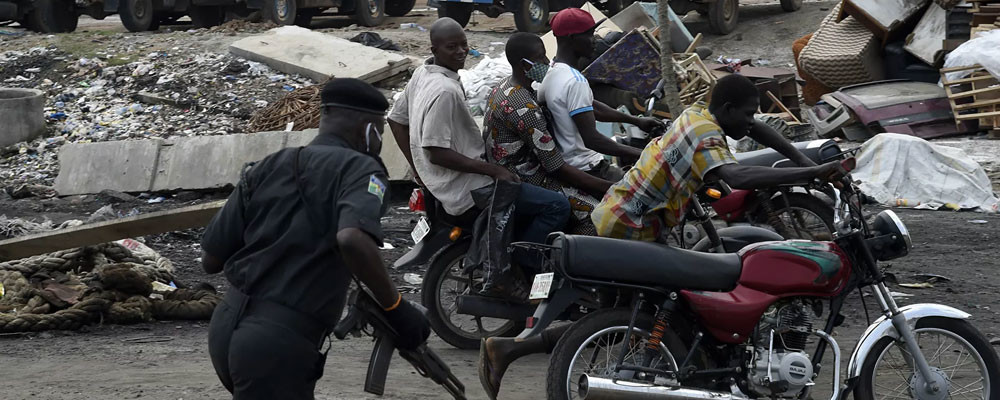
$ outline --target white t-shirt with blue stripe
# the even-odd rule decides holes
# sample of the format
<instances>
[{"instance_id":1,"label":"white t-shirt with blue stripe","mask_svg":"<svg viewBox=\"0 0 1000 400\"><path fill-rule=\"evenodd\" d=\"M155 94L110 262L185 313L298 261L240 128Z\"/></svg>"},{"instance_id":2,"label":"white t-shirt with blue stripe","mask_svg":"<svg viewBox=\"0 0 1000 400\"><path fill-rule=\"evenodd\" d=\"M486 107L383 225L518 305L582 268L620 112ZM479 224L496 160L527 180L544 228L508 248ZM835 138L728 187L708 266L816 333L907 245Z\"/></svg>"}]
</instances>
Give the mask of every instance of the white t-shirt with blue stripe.
<instances>
[{"instance_id":1,"label":"white t-shirt with blue stripe","mask_svg":"<svg viewBox=\"0 0 1000 400\"><path fill-rule=\"evenodd\" d=\"M572 117L580 113L593 111L593 93L586 78L579 71L565 63L555 62L549 70L538 91L538 101L548 109L552 116L554 125L552 129L557 144L567 164L585 171L592 169L604 159L602 155L585 147L582 137Z\"/></svg>"}]
</instances>

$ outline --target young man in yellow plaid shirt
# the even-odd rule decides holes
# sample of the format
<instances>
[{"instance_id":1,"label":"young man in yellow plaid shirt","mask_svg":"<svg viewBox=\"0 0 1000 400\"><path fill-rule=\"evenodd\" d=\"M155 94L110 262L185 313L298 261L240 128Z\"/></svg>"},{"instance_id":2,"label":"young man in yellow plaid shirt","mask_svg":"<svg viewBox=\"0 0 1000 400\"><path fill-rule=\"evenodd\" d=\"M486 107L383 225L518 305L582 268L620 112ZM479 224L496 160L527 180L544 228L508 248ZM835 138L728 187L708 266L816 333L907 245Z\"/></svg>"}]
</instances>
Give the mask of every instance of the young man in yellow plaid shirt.
<instances>
[{"instance_id":1,"label":"young man in yellow plaid shirt","mask_svg":"<svg viewBox=\"0 0 1000 400\"><path fill-rule=\"evenodd\" d=\"M614 238L647 241L663 241L663 234L678 223L695 193L704 183L721 179L735 189L756 189L830 176L838 170L837 161L817 166L772 130L758 128L763 124L755 123L754 115L759 105L757 89L750 80L740 75L729 75L719 80L713 92L710 106L700 101L683 112L674 122L666 134L653 140L643 151L638 162L620 181L614 184L591 215L599 235ZM776 168L739 165L727 145L726 136L739 140L748 134L804 166L797 168Z\"/></svg>"}]
</instances>

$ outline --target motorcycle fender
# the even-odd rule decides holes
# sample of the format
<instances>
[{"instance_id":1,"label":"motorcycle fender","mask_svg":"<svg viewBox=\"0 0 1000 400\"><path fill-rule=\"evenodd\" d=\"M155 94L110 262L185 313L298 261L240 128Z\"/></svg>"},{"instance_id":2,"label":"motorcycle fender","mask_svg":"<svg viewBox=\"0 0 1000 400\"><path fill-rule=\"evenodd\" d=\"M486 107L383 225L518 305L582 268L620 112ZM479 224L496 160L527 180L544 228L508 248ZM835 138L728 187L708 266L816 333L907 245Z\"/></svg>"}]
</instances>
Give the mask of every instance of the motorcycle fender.
<instances>
[{"instance_id":1,"label":"motorcycle fender","mask_svg":"<svg viewBox=\"0 0 1000 400\"><path fill-rule=\"evenodd\" d=\"M414 245L412 249L395 261L394 268L402 268L425 264L431 260L435 255L447 248L452 246L456 243L461 243L461 239L453 242L450 238L451 229L440 229L430 233L420 242Z\"/></svg>"},{"instance_id":2,"label":"motorcycle fender","mask_svg":"<svg viewBox=\"0 0 1000 400\"><path fill-rule=\"evenodd\" d=\"M524 329L515 339L522 340L539 334L545 329L572 304L576 302L588 294L588 293L580 289L565 284L554 291L548 300L542 302L537 306L533 317L535 321L531 328Z\"/></svg>"},{"instance_id":3,"label":"motorcycle fender","mask_svg":"<svg viewBox=\"0 0 1000 400\"><path fill-rule=\"evenodd\" d=\"M849 361L847 379L859 378L864 361L869 355L872 349L879 340L885 337L891 337L899 340L899 335L889 318L882 316L866 329L856 347ZM912 330L920 319L928 317L939 317L957 319L966 319L970 317L968 313L949 306L937 304L914 304L899 308L901 313Z\"/></svg>"},{"instance_id":4,"label":"motorcycle fender","mask_svg":"<svg viewBox=\"0 0 1000 400\"><path fill-rule=\"evenodd\" d=\"M733 226L716 230L723 244L726 253L735 253L747 245L755 243L773 241L782 241L785 239L775 232L767 229L753 226ZM691 248L695 251L708 251L710 244L709 238L704 236L696 245Z\"/></svg>"}]
</instances>

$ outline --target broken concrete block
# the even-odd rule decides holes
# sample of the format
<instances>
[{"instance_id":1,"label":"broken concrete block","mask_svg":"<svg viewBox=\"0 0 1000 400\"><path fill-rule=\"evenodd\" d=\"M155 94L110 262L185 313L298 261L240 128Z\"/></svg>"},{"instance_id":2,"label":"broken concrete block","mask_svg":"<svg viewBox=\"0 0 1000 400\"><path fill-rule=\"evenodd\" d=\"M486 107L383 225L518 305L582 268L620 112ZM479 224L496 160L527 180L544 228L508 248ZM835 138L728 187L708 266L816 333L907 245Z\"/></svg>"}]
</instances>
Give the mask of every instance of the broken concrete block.
<instances>
[{"instance_id":1,"label":"broken concrete block","mask_svg":"<svg viewBox=\"0 0 1000 400\"><path fill-rule=\"evenodd\" d=\"M243 165L262 159L268 155L284 148L287 132L260 132L246 135L203 136L182 138L166 141L161 149L160 158L153 181L151 191L160 191L184 189L197 189L220 188L236 183Z\"/></svg>"},{"instance_id":2,"label":"broken concrete block","mask_svg":"<svg viewBox=\"0 0 1000 400\"><path fill-rule=\"evenodd\" d=\"M148 190L156 167L159 150L161 144L160 140L144 140L140 141L120 141L65 145L61 147L58 155L60 171L55 181L55 189L61 196L96 193L106 189L122 192L136 192Z\"/></svg>"},{"instance_id":3,"label":"broken concrete block","mask_svg":"<svg viewBox=\"0 0 1000 400\"><path fill-rule=\"evenodd\" d=\"M403 55L366 46L330 35L295 26L284 26L270 30L262 35L254 36L242 39L232 44L229 49L232 54L251 60L264 63L275 69L286 73L303 75L317 82L325 82L329 77L358 78L371 84L396 75L407 70L411 63L409 58Z\"/></svg>"}]
</instances>

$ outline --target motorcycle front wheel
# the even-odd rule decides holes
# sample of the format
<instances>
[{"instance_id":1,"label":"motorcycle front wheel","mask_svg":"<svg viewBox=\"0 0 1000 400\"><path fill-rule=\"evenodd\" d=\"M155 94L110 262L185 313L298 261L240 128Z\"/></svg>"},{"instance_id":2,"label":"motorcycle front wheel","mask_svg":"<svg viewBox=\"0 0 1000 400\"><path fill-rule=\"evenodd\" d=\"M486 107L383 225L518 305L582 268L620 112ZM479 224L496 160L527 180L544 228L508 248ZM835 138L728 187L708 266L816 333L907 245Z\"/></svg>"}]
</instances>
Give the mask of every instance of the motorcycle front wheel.
<instances>
[{"instance_id":1,"label":"motorcycle front wheel","mask_svg":"<svg viewBox=\"0 0 1000 400\"><path fill-rule=\"evenodd\" d=\"M463 260L472 243L466 240L445 249L432 258L422 284L422 305L428 309L428 319L434 332L443 340L456 348L468 350L479 349L480 339L496 336L512 336L523 330L523 324L504 319L492 318L457 313L457 300L459 296L478 293L483 283L481 270L474 270L471 275L463 273L464 266Z\"/></svg>"},{"instance_id":2,"label":"motorcycle front wheel","mask_svg":"<svg viewBox=\"0 0 1000 400\"><path fill-rule=\"evenodd\" d=\"M579 399L579 381L584 373L592 377L613 378L615 369L621 362L621 353L623 342L628 346L624 360L629 364L642 364L649 333L646 329L652 326L653 316L643 313L638 316L633 333L628 334L628 328L631 317L631 310L625 308L601 309L590 313L573 324L560 340L551 354L547 378L547 400L562 400ZM686 353L676 335L669 328L659 346L660 354L650 361L648 366L668 371L676 371L678 367L675 356L683 358ZM628 374L623 371L619 374Z\"/></svg>"},{"instance_id":3,"label":"motorcycle front wheel","mask_svg":"<svg viewBox=\"0 0 1000 400\"><path fill-rule=\"evenodd\" d=\"M832 235L835 230L833 223L833 209L820 198L802 193L788 193L771 200L772 206L776 211L782 226L773 226L776 232L787 239L795 239L819 241L833 241ZM763 223L767 223L767 215L760 217Z\"/></svg>"},{"instance_id":4,"label":"motorcycle front wheel","mask_svg":"<svg viewBox=\"0 0 1000 400\"><path fill-rule=\"evenodd\" d=\"M1000 382L1000 361L986 338L967 321L947 318L930 317L919 320L913 333L920 348L930 367L932 374L937 374L937 381L944 382L943 393L936 393L930 397L946 399L983 399L992 400L1000 397L1000 392L991 384ZM928 397L918 395L917 390L923 386L923 379L912 365L911 356L904 344L889 336L878 341L863 363L860 380L854 394L857 400L884 399L919 399Z\"/></svg>"}]
</instances>

